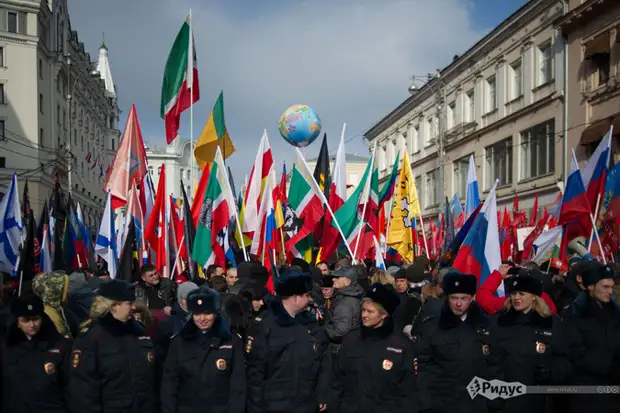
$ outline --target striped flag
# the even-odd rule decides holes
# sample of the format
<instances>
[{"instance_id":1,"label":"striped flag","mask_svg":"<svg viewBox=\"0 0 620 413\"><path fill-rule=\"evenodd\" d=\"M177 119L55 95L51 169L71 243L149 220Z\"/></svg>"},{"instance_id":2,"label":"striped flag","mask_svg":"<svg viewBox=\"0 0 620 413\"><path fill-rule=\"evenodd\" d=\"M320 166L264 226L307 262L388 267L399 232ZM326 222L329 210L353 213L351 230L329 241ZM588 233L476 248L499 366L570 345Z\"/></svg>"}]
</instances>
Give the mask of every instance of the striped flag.
<instances>
[{"instance_id":1,"label":"striped flag","mask_svg":"<svg viewBox=\"0 0 620 413\"><path fill-rule=\"evenodd\" d=\"M108 271L111 278L116 278L117 268L117 257L116 240L114 224L114 216L111 204L111 193L108 192L105 209L103 215L98 235L97 236L95 248L95 253L108 263Z\"/></svg>"}]
</instances>

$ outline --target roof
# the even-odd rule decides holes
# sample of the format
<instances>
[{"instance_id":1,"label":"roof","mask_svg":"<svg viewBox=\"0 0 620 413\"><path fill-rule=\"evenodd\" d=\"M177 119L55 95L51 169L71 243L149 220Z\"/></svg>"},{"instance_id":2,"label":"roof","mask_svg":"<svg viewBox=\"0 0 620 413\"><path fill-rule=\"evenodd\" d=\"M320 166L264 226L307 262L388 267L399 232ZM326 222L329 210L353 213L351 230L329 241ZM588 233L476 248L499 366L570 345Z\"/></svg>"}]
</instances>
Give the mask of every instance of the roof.
<instances>
[{"instance_id":1,"label":"roof","mask_svg":"<svg viewBox=\"0 0 620 413\"><path fill-rule=\"evenodd\" d=\"M368 156L364 156L356 154L346 153L345 156L345 162L350 163L367 163L370 158ZM318 159L318 157L314 157L316 158L309 159L308 162L311 162L316 163ZM330 155L329 159L331 160L329 161L335 161L336 156L334 155Z\"/></svg>"},{"instance_id":2,"label":"roof","mask_svg":"<svg viewBox=\"0 0 620 413\"><path fill-rule=\"evenodd\" d=\"M97 64L96 71L98 72L101 79L104 80L106 91L111 97L116 97L115 88L113 80L109 63L108 54L108 49L103 41L99 50L99 58Z\"/></svg>"}]
</instances>

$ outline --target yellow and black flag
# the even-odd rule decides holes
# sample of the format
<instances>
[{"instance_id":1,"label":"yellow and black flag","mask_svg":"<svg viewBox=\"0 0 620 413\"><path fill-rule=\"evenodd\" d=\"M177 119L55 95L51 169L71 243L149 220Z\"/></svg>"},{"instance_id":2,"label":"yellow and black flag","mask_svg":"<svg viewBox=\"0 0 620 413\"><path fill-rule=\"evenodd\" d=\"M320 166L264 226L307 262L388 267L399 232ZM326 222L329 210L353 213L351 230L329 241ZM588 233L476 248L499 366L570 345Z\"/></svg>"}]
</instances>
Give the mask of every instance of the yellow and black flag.
<instances>
[{"instance_id":1,"label":"yellow and black flag","mask_svg":"<svg viewBox=\"0 0 620 413\"><path fill-rule=\"evenodd\" d=\"M317 161L313 175L320 188L324 194L327 200L329 198L329 194L331 185L331 181L329 159L329 155L328 151L326 134L324 134L322 143Z\"/></svg>"}]
</instances>

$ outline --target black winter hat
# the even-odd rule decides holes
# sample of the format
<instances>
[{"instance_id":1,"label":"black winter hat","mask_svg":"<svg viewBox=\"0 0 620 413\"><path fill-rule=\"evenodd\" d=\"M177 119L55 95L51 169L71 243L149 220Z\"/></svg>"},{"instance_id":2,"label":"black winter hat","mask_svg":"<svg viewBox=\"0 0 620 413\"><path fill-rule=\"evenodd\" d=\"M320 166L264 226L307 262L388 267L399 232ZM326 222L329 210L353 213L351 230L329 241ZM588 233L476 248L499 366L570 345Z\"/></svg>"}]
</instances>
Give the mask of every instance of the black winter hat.
<instances>
[{"instance_id":1,"label":"black winter hat","mask_svg":"<svg viewBox=\"0 0 620 413\"><path fill-rule=\"evenodd\" d=\"M38 296L33 294L31 294L24 296L15 298L11 306L11 312L14 317L29 317L42 316L44 313L44 306L42 300Z\"/></svg>"},{"instance_id":2,"label":"black winter hat","mask_svg":"<svg viewBox=\"0 0 620 413\"><path fill-rule=\"evenodd\" d=\"M510 290L513 292L519 291L520 292L525 292L533 294L537 296L541 296L543 292L543 284L540 278L541 276L537 270L533 270L521 269L518 273L511 278L510 282L511 286Z\"/></svg>"},{"instance_id":3,"label":"black winter hat","mask_svg":"<svg viewBox=\"0 0 620 413\"><path fill-rule=\"evenodd\" d=\"M333 285L334 277L331 275L323 275L321 278L320 282L318 284L323 288L332 288L334 284Z\"/></svg>"},{"instance_id":4,"label":"black winter hat","mask_svg":"<svg viewBox=\"0 0 620 413\"><path fill-rule=\"evenodd\" d=\"M405 269L405 274L408 282L413 283L419 283L423 282L426 278L427 272L426 263L420 261L416 261Z\"/></svg>"},{"instance_id":5,"label":"black winter hat","mask_svg":"<svg viewBox=\"0 0 620 413\"><path fill-rule=\"evenodd\" d=\"M398 294L391 285L386 285L378 283L374 283L371 287L366 296L374 302L381 305L388 313L391 316L399 305L400 303L400 299Z\"/></svg>"},{"instance_id":6,"label":"black winter hat","mask_svg":"<svg viewBox=\"0 0 620 413\"><path fill-rule=\"evenodd\" d=\"M286 268L281 270L280 275L275 284L275 290L278 295L282 297L290 297L296 295L302 295L313 291L313 282L311 276L307 273L294 269Z\"/></svg>"},{"instance_id":7,"label":"black winter hat","mask_svg":"<svg viewBox=\"0 0 620 413\"><path fill-rule=\"evenodd\" d=\"M115 301L135 301L135 287L126 281L113 279L105 282L101 283L98 290L99 295L105 298Z\"/></svg>"},{"instance_id":8,"label":"black winter hat","mask_svg":"<svg viewBox=\"0 0 620 413\"><path fill-rule=\"evenodd\" d=\"M581 271L582 282L585 287L596 284L598 282L603 279L612 279L615 277L615 273L613 269L608 265L603 264L594 260L589 262L589 265Z\"/></svg>"},{"instance_id":9,"label":"black winter hat","mask_svg":"<svg viewBox=\"0 0 620 413\"><path fill-rule=\"evenodd\" d=\"M220 302L220 295L216 290L209 288L200 288L190 292L186 298L188 312L192 314L210 314L219 313L221 307Z\"/></svg>"},{"instance_id":10,"label":"black winter hat","mask_svg":"<svg viewBox=\"0 0 620 413\"><path fill-rule=\"evenodd\" d=\"M458 272L451 272L446 275L443 279L443 288L445 295L458 294L466 294L475 295L477 287L477 279L474 275L470 274L465 274Z\"/></svg>"}]
</instances>

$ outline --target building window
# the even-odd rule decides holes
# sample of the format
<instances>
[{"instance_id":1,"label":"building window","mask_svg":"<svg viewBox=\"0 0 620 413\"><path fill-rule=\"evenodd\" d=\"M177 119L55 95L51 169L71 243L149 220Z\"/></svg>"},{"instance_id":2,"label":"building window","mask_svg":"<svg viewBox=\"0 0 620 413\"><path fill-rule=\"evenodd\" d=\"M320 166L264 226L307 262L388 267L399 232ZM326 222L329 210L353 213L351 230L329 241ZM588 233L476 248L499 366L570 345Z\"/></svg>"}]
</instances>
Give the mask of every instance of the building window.
<instances>
[{"instance_id":1,"label":"building window","mask_svg":"<svg viewBox=\"0 0 620 413\"><path fill-rule=\"evenodd\" d=\"M555 120L551 120L547 122L521 132L521 158L522 162L521 169L521 178L524 179L532 178L550 173L554 171L555 155L555 134L554 130Z\"/></svg>"},{"instance_id":2,"label":"building window","mask_svg":"<svg viewBox=\"0 0 620 413\"><path fill-rule=\"evenodd\" d=\"M0 120L0 139L5 139L5 120Z\"/></svg>"},{"instance_id":3,"label":"building window","mask_svg":"<svg viewBox=\"0 0 620 413\"><path fill-rule=\"evenodd\" d=\"M474 90L472 89L466 93L465 99L466 101L464 106L465 112L464 117L467 122L473 122L474 120L475 111L474 106L475 102L474 97Z\"/></svg>"},{"instance_id":4,"label":"building window","mask_svg":"<svg viewBox=\"0 0 620 413\"><path fill-rule=\"evenodd\" d=\"M433 122L433 118L429 118L427 121L425 137L425 146L429 146L431 143L432 137L434 136L433 133L434 129Z\"/></svg>"},{"instance_id":5,"label":"building window","mask_svg":"<svg viewBox=\"0 0 620 413\"><path fill-rule=\"evenodd\" d=\"M386 148L385 146L381 146L379 150L379 168L381 171L386 170Z\"/></svg>"},{"instance_id":6,"label":"building window","mask_svg":"<svg viewBox=\"0 0 620 413\"><path fill-rule=\"evenodd\" d=\"M39 130L39 146L42 148L44 148L44 130L45 129L41 128Z\"/></svg>"},{"instance_id":7,"label":"building window","mask_svg":"<svg viewBox=\"0 0 620 413\"><path fill-rule=\"evenodd\" d=\"M507 185L512 183L512 138L507 138L492 145L485 148L485 158L486 162L485 169L485 184L487 189L492 186L496 179L500 179L500 185Z\"/></svg>"},{"instance_id":8,"label":"building window","mask_svg":"<svg viewBox=\"0 0 620 413\"><path fill-rule=\"evenodd\" d=\"M65 130L67 129L66 126L67 116L66 109L63 109L62 114L62 125Z\"/></svg>"},{"instance_id":9,"label":"building window","mask_svg":"<svg viewBox=\"0 0 620 413\"><path fill-rule=\"evenodd\" d=\"M44 112L44 98L42 93L40 93L39 96L39 110L42 115Z\"/></svg>"},{"instance_id":10,"label":"building window","mask_svg":"<svg viewBox=\"0 0 620 413\"><path fill-rule=\"evenodd\" d=\"M420 151L420 144L419 140L420 136L419 131L419 126L415 126L412 130L411 137L410 135L411 149L411 153L414 154Z\"/></svg>"},{"instance_id":11,"label":"building window","mask_svg":"<svg viewBox=\"0 0 620 413\"><path fill-rule=\"evenodd\" d=\"M6 168L6 158L4 157L0 157L0 168L2 169Z\"/></svg>"},{"instance_id":12,"label":"building window","mask_svg":"<svg viewBox=\"0 0 620 413\"><path fill-rule=\"evenodd\" d=\"M188 170L187 173L187 179L189 180L191 177L191 170Z\"/></svg>"},{"instance_id":13,"label":"building window","mask_svg":"<svg viewBox=\"0 0 620 413\"><path fill-rule=\"evenodd\" d=\"M552 45L550 41L538 47L538 61L539 65L538 84L540 86L545 84L549 82L553 79L553 60Z\"/></svg>"},{"instance_id":14,"label":"building window","mask_svg":"<svg viewBox=\"0 0 620 413\"><path fill-rule=\"evenodd\" d=\"M610 42L609 31L598 36L586 44L584 56L584 60L589 60L591 73L593 75L591 84L593 88L598 87L607 83L610 77Z\"/></svg>"},{"instance_id":15,"label":"building window","mask_svg":"<svg viewBox=\"0 0 620 413\"><path fill-rule=\"evenodd\" d=\"M422 177L423 176L415 176L414 181L418 197L419 200L424 199L423 196Z\"/></svg>"},{"instance_id":16,"label":"building window","mask_svg":"<svg viewBox=\"0 0 620 413\"><path fill-rule=\"evenodd\" d=\"M18 17L16 12L7 11L7 31L13 33L18 33Z\"/></svg>"},{"instance_id":17,"label":"building window","mask_svg":"<svg viewBox=\"0 0 620 413\"><path fill-rule=\"evenodd\" d=\"M153 167L151 166L148 167L149 175L151 175L152 177L153 173Z\"/></svg>"},{"instance_id":18,"label":"building window","mask_svg":"<svg viewBox=\"0 0 620 413\"><path fill-rule=\"evenodd\" d=\"M111 141L112 151L115 151L115 139L112 139Z\"/></svg>"},{"instance_id":19,"label":"building window","mask_svg":"<svg viewBox=\"0 0 620 413\"><path fill-rule=\"evenodd\" d=\"M523 60L519 59L510 66L511 70L511 99L515 99L519 98L522 94L522 61Z\"/></svg>"},{"instance_id":20,"label":"building window","mask_svg":"<svg viewBox=\"0 0 620 413\"><path fill-rule=\"evenodd\" d=\"M448 129L455 127L457 123L456 118L456 103L454 102L448 105L447 128Z\"/></svg>"},{"instance_id":21,"label":"building window","mask_svg":"<svg viewBox=\"0 0 620 413\"><path fill-rule=\"evenodd\" d=\"M459 159L454 162L454 190L460 198L465 198L466 193L467 189L467 180L469 165L469 161L470 155L468 155Z\"/></svg>"},{"instance_id":22,"label":"building window","mask_svg":"<svg viewBox=\"0 0 620 413\"><path fill-rule=\"evenodd\" d=\"M158 176L162 175L161 174L161 168L162 170L161 166L159 167L158 168Z\"/></svg>"},{"instance_id":23,"label":"building window","mask_svg":"<svg viewBox=\"0 0 620 413\"><path fill-rule=\"evenodd\" d=\"M61 119L62 113L60 107L60 105L57 105L57 124L60 126L62 123Z\"/></svg>"},{"instance_id":24,"label":"building window","mask_svg":"<svg viewBox=\"0 0 620 413\"><path fill-rule=\"evenodd\" d=\"M4 54L5 50L3 46L0 46L0 67L5 67L5 63Z\"/></svg>"},{"instance_id":25,"label":"building window","mask_svg":"<svg viewBox=\"0 0 620 413\"><path fill-rule=\"evenodd\" d=\"M0 83L0 104L6 104L5 93L5 85L2 83Z\"/></svg>"},{"instance_id":26,"label":"building window","mask_svg":"<svg viewBox=\"0 0 620 413\"><path fill-rule=\"evenodd\" d=\"M81 150L84 151L84 136L82 135L80 136L81 144Z\"/></svg>"},{"instance_id":27,"label":"building window","mask_svg":"<svg viewBox=\"0 0 620 413\"><path fill-rule=\"evenodd\" d=\"M425 193L426 197L425 199L426 207L432 207L438 205L439 201L438 192L438 169L434 169L436 170L431 171L426 174L426 189Z\"/></svg>"},{"instance_id":28,"label":"building window","mask_svg":"<svg viewBox=\"0 0 620 413\"><path fill-rule=\"evenodd\" d=\"M38 74L40 79L43 79L43 63L42 59L38 59Z\"/></svg>"},{"instance_id":29,"label":"building window","mask_svg":"<svg viewBox=\"0 0 620 413\"><path fill-rule=\"evenodd\" d=\"M487 79L487 88L488 92L487 97L488 99L487 112L491 112L497 109L497 96L496 83L496 79L495 74Z\"/></svg>"}]
</instances>

